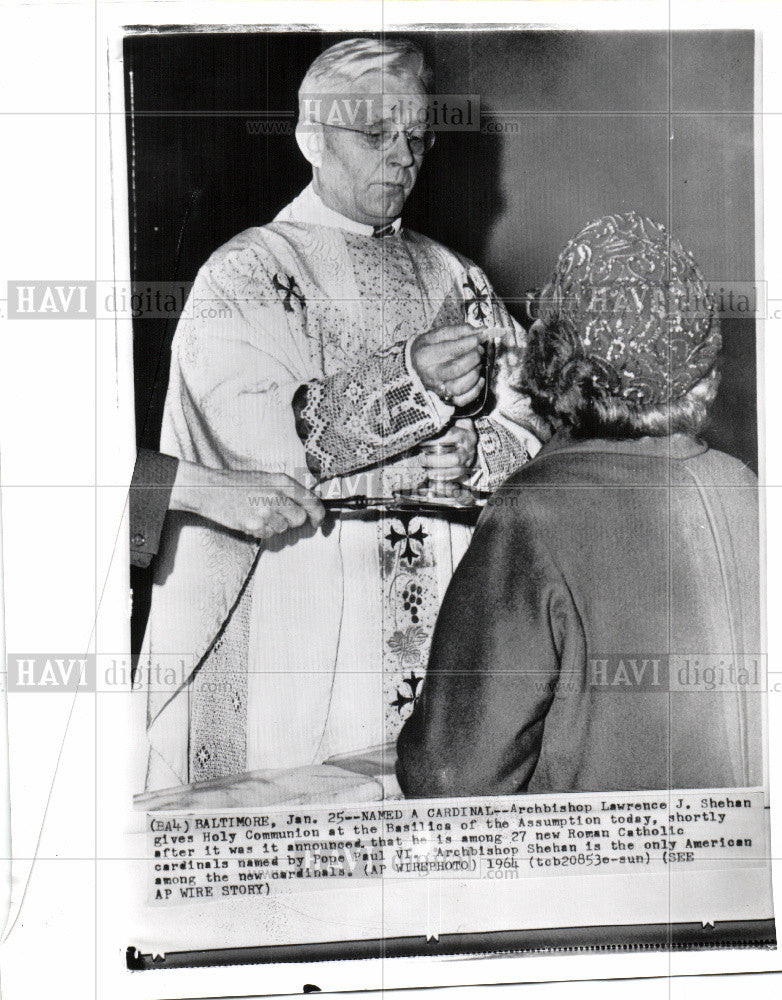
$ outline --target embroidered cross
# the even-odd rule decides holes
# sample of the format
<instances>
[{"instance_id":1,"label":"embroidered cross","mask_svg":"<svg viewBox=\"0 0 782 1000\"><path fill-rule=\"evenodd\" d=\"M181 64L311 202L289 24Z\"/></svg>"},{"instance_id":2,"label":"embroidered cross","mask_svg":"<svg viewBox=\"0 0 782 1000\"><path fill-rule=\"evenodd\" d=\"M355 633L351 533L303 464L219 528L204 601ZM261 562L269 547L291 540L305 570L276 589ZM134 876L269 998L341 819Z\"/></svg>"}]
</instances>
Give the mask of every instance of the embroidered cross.
<instances>
[{"instance_id":1,"label":"embroidered cross","mask_svg":"<svg viewBox=\"0 0 782 1000\"><path fill-rule=\"evenodd\" d=\"M389 532L385 537L393 547L404 542L404 549L401 555L401 559L406 560L408 565L412 565L413 561L422 555L424 539L429 537L420 525L415 531L410 531L410 516L403 516L400 520L403 527L403 533L398 532L392 524ZM417 551L413 543L420 546Z\"/></svg>"},{"instance_id":2,"label":"embroidered cross","mask_svg":"<svg viewBox=\"0 0 782 1000\"><path fill-rule=\"evenodd\" d=\"M402 709L407 705L413 703L416 699L405 696L398 688L396 699L390 703L392 707L396 708L398 713L401 715Z\"/></svg>"},{"instance_id":3,"label":"embroidered cross","mask_svg":"<svg viewBox=\"0 0 782 1000\"><path fill-rule=\"evenodd\" d=\"M467 275L467 281L463 284L463 288L469 297L464 299L465 315L468 322L472 322L470 318L470 310L474 308L474 318L477 322L482 323L490 316L491 308L491 300L488 290L479 288L471 275Z\"/></svg>"},{"instance_id":4,"label":"embroidered cross","mask_svg":"<svg viewBox=\"0 0 782 1000\"><path fill-rule=\"evenodd\" d=\"M288 285L285 284L285 276L276 274L272 278L275 289L282 294L284 309L289 312L294 312L294 307L292 303L292 299L296 299L303 309L306 305L306 301L305 297L293 276L288 275L287 278Z\"/></svg>"},{"instance_id":5,"label":"embroidered cross","mask_svg":"<svg viewBox=\"0 0 782 1000\"><path fill-rule=\"evenodd\" d=\"M411 689L412 696L408 696L398 687L396 699L390 703L392 707L396 708L399 715L407 704L413 704L417 701L418 697L417 689L422 680L411 671L410 676L403 678L403 683L407 685Z\"/></svg>"},{"instance_id":6,"label":"embroidered cross","mask_svg":"<svg viewBox=\"0 0 782 1000\"><path fill-rule=\"evenodd\" d=\"M419 685L422 681L422 678L417 677L412 670L409 676L403 678L403 682L409 686L414 698L417 698L417 690Z\"/></svg>"}]
</instances>

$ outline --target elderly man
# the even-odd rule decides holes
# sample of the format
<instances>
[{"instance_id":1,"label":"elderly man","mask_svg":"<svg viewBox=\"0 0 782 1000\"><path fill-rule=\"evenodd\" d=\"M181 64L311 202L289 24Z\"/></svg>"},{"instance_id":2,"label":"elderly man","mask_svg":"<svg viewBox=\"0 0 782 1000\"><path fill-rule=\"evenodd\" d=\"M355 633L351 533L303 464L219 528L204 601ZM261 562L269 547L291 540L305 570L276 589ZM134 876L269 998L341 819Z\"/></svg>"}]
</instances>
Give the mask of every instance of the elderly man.
<instances>
[{"instance_id":1,"label":"elderly man","mask_svg":"<svg viewBox=\"0 0 782 1000\"><path fill-rule=\"evenodd\" d=\"M336 44L314 61L300 88L299 148L313 167L313 182L267 226L247 230L219 249L201 269L192 292L193 315L181 321L175 337L161 443L166 452L215 468L270 469L301 479L308 468L320 483L322 496L391 492L422 477L416 446L447 428L457 454L426 459L445 475L470 472L484 488L496 484L537 450L537 439L503 409L475 421L454 419L456 407L472 403L483 389L481 338L503 330L513 338L515 328L479 268L431 240L401 227L400 215L433 138L426 126L428 74L420 49L408 42L383 42L363 37ZM176 690L151 691L147 721L151 749L146 787L157 788L259 769L301 766L391 741L416 697L436 612L455 565L469 542L469 529L440 519L411 516L400 519L342 518L329 533L306 525L262 546L184 518L170 531L159 565L145 652L187 654L193 667ZM218 305L219 319L200 320L198 304Z\"/></svg>"}]
</instances>

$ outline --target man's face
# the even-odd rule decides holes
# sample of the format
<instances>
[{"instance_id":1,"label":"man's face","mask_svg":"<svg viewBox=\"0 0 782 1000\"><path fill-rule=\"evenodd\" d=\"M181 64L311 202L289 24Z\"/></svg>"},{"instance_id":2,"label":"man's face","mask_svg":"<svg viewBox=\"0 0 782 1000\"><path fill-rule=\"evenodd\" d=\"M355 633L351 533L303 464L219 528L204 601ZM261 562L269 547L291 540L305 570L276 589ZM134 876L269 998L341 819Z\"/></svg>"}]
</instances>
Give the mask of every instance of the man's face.
<instances>
[{"instance_id":1,"label":"man's face","mask_svg":"<svg viewBox=\"0 0 782 1000\"><path fill-rule=\"evenodd\" d=\"M365 74L349 91L358 113L354 121L346 114L326 115L323 119L358 129L376 131L381 128L399 133L387 150L373 149L363 134L327 125L322 126L323 150L320 166L314 169L315 191L328 206L353 220L369 225L382 225L398 217L415 183L424 153L416 155L411 151L406 133L423 135L427 100L419 81L411 76L392 77L378 72Z\"/></svg>"}]
</instances>

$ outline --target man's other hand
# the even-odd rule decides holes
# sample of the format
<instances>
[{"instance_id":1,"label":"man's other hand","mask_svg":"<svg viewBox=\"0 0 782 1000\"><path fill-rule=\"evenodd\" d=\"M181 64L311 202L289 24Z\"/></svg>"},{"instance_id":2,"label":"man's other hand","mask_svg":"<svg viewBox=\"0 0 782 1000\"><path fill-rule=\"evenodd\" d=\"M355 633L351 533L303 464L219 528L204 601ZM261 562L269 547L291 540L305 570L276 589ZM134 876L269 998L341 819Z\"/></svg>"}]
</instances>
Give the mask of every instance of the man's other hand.
<instances>
[{"instance_id":1,"label":"man's other hand","mask_svg":"<svg viewBox=\"0 0 782 1000\"><path fill-rule=\"evenodd\" d=\"M455 450L438 453L429 453L425 450L421 450L418 455L419 460L431 478L449 481L464 478L472 472L476 462L478 437L473 421L468 418L460 418L445 432L430 440L439 444L455 446Z\"/></svg>"},{"instance_id":2,"label":"man's other hand","mask_svg":"<svg viewBox=\"0 0 782 1000\"><path fill-rule=\"evenodd\" d=\"M266 539L291 529L303 526L308 519L313 526L319 526L325 515L325 509L317 497L295 480L284 474L211 469L188 462L180 461L169 507L194 513L223 526L257 538Z\"/></svg>"}]
</instances>

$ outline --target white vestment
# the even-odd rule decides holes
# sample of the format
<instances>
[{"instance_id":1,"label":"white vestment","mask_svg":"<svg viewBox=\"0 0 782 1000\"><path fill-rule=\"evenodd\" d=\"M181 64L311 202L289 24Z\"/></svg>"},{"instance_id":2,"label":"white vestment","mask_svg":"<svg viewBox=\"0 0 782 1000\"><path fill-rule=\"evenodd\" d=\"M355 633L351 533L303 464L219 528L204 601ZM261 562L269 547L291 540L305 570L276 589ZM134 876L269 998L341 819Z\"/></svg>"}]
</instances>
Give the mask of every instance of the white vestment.
<instances>
[{"instance_id":1,"label":"white vestment","mask_svg":"<svg viewBox=\"0 0 782 1000\"><path fill-rule=\"evenodd\" d=\"M403 228L384 238L326 208L310 186L268 225L243 232L216 251L200 271L174 339L160 451L211 467L284 472L303 482L314 468L321 495L383 494L423 478L414 454L417 444L446 426L454 411L425 388L411 368L407 344L417 333L476 317L515 328L478 267L434 241ZM419 693L437 610L453 571L469 541L470 528L437 517L341 516L326 530L299 529L262 545L189 516L171 514L159 558L143 657L176 654L187 664L178 684L151 684L147 723L151 751L146 787L157 788L257 769L303 766L393 740ZM537 440L504 412L478 420L481 487L494 487L536 450ZM294 414L294 396L304 401Z\"/></svg>"}]
</instances>

